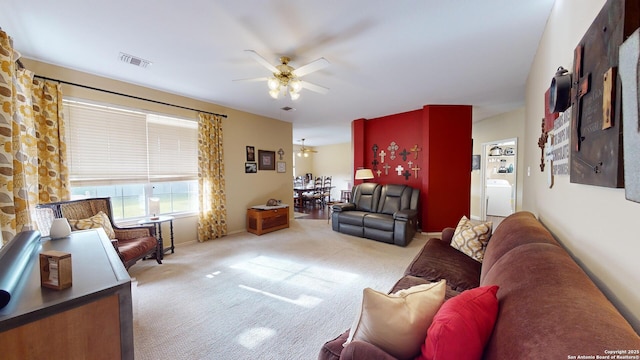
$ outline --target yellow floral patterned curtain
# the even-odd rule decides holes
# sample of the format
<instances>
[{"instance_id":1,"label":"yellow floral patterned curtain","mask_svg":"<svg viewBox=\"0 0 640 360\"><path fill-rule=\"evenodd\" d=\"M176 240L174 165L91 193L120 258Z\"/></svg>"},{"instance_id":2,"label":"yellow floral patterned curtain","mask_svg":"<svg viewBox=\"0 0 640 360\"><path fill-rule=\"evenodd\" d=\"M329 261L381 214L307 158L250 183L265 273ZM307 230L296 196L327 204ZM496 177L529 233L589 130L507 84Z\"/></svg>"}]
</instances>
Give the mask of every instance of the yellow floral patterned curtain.
<instances>
[{"instance_id":1,"label":"yellow floral patterned curtain","mask_svg":"<svg viewBox=\"0 0 640 360\"><path fill-rule=\"evenodd\" d=\"M36 126L38 169L38 202L43 203L63 201L70 199L70 185L67 162L67 151L65 125L63 115L62 93L60 84L53 82L33 80L33 108L36 121Z\"/></svg>"},{"instance_id":2,"label":"yellow floral patterned curtain","mask_svg":"<svg viewBox=\"0 0 640 360\"><path fill-rule=\"evenodd\" d=\"M199 176L198 180L200 199L198 225L198 241L201 242L221 237L227 234L227 222L223 151L222 117L205 113L199 113L198 138L198 158Z\"/></svg>"},{"instance_id":3,"label":"yellow floral patterned curtain","mask_svg":"<svg viewBox=\"0 0 640 360\"><path fill-rule=\"evenodd\" d=\"M66 148L64 141L64 127L62 123L61 108L62 95L59 84L38 81L33 79L33 73L16 65L19 55L13 48L11 38L4 32L0 30L0 137L4 145L0 151L0 223L3 241L7 242L18 232L32 224L31 211L38 202L64 200L69 198L68 171L65 164Z\"/></svg>"}]
</instances>

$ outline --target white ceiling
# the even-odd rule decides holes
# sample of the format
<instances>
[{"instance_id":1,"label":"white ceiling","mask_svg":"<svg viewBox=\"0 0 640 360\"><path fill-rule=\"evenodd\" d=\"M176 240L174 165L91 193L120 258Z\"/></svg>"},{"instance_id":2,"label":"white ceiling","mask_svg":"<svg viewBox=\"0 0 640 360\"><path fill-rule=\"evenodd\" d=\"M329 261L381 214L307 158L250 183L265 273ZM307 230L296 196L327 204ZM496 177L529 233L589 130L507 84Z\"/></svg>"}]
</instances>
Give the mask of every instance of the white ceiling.
<instances>
[{"instance_id":1,"label":"white ceiling","mask_svg":"<svg viewBox=\"0 0 640 360\"><path fill-rule=\"evenodd\" d=\"M474 121L523 106L526 77L554 0L314 0L169 0L147 1L113 0L4 0L0 14L0 27L14 39L14 46L25 57L278 119L293 123L293 142L306 137L305 145L316 146L350 141L350 122L360 118L372 118L418 109L427 104L472 104ZM276 66L281 55L292 57L291 65L297 68L323 56L332 64L328 67L308 75L302 79L331 89L326 96L304 89L296 102L288 98L275 100L268 96L266 82L233 82L237 79L268 76L269 72L246 53L245 49L253 49ZM118 61L121 51L153 62L147 69ZM291 105L297 111L285 112L279 109Z\"/></svg>"}]
</instances>

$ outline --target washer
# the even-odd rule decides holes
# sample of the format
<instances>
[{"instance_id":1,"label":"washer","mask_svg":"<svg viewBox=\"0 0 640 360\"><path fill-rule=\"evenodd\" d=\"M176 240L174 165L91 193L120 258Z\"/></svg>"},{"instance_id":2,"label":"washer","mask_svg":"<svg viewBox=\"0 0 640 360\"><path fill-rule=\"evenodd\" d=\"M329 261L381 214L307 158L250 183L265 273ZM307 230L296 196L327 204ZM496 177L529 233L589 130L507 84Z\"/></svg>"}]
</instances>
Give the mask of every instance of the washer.
<instances>
[{"instance_id":1,"label":"washer","mask_svg":"<svg viewBox=\"0 0 640 360\"><path fill-rule=\"evenodd\" d=\"M512 202L512 186L506 179L487 179L486 188L486 194L487 208L486 215L491 216L501 216L505 217L513 213Z\"/></svg>"}]
</instances>

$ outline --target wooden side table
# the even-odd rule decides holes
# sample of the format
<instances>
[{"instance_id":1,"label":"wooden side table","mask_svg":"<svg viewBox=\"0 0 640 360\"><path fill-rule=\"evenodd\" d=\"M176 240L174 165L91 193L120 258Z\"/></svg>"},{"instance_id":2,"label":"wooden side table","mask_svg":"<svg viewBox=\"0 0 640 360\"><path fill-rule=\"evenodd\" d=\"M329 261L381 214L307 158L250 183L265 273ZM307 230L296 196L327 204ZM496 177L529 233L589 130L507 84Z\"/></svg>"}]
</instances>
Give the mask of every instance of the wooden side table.
<instances>
[{"instance_id":1,"label":"wooden side table","mask_svg":"<svg viewBox=\"0 0 640 360\"><path fill-rule=\"evenodd\" d=\"M255 206L247 209L246 227L248 232L250 232L259 235L289 227L289 212L288 205L281 205L277 206Z\"/></svg>"},{"instance_id":2,"label":"wooden side table","mask_svg":"<svg viewBox=\"0 0 640 360\"><path fill-rule=\"evenodd\" d=\"M163 259L164 255L167 251L171 250L171 253L174 253L174 237L173 224L174 216L159 216L152 218L146 218L137 222L141 225L153 224L155 226L156 234L161 251L160 258ZM162 226L161 226L163 222L169 222L170 226L170 234L171 246L164 249L162 231Z\"/></svg>"}]
</instances>

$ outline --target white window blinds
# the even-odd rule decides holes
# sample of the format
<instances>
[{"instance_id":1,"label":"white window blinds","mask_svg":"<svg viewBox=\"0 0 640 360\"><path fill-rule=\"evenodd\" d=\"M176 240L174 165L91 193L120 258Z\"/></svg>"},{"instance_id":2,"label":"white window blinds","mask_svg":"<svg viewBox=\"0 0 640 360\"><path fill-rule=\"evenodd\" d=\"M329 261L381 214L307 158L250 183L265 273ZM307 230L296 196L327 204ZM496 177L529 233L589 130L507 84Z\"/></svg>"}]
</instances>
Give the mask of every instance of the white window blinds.
<instances>
[{"instance_id":1,"label":"white window blinds","mask_svg":"<svg viewBox=\"0 0 640 360\"><path fill-rule=\"evenodd\" d=\"M69 101L64 101L65 118L68 125L69 164L71 185L80 186L95 184L133 183L156 181L188 180L197 178L197 122L105 106Z\"/></svg>"},{"instance_id":2,"label":"white window blinds","mask_svg":"<svg viewBox=\"0 0 640 360\"><path fill-rule=\"evenodd\" d=\"M156 115L147 115L149 171L150 180L172 181L197 179L197 122Z\"/></svg>"}]
</instances>

